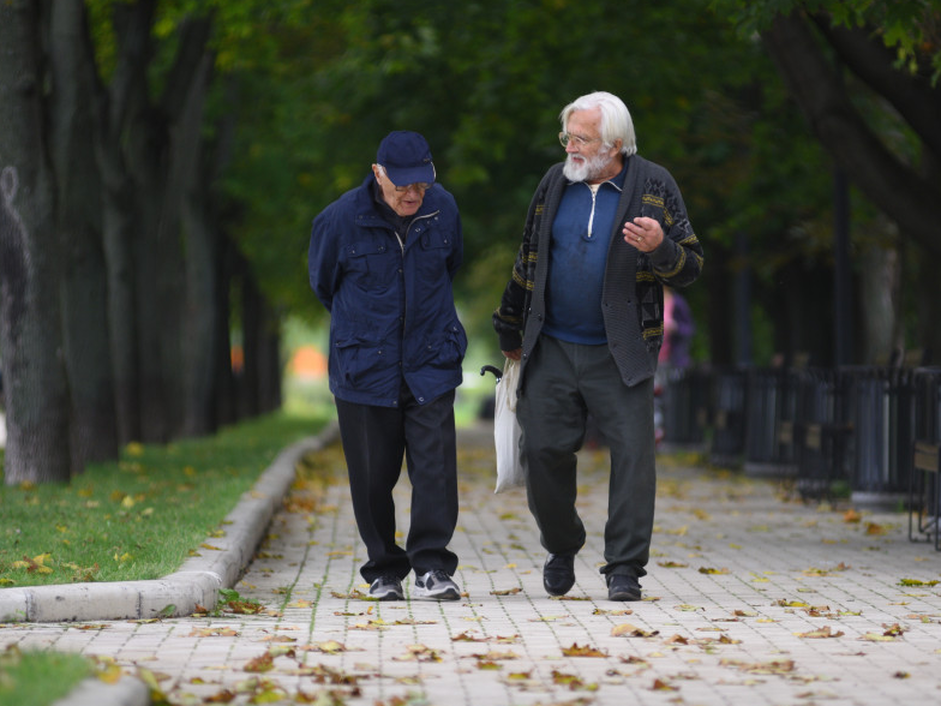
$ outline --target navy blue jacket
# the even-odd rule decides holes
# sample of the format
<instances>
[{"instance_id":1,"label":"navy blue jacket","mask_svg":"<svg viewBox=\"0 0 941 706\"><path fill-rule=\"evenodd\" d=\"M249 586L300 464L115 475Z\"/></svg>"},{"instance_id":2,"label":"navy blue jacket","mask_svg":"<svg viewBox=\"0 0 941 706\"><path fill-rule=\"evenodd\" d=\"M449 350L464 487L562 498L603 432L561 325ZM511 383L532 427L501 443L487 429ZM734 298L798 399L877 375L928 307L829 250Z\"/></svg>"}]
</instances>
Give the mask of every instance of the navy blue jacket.
<instances>
[{"instance_id":1,"label":"navy blue jacket","mask_svg":"<svg viewBox=\"0 0 941 706\"><path fill-rule=\"evenodd\" d=\"M349 402L396 408L403 380L421 405L459 386L462 378L461 365L468 341L454 306L452 280L462 261L463 245L460 218L454 197L438 184L426 191L422 205L399 242L393 226L381 216L373 197L374 176L370 174L363 184L340 197L314 219L308 257L310 285L330 314L329 390L338 398Z\"/></svg>"}]
</instances>

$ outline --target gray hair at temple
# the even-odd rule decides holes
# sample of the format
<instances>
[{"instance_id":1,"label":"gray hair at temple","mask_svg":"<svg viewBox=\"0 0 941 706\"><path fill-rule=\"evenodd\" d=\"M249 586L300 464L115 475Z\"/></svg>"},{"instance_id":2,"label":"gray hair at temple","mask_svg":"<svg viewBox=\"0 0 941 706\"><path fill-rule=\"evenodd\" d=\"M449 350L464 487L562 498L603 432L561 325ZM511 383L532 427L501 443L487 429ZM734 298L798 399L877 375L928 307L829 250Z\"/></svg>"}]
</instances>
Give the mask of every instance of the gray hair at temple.
<instances>
[{"instance_id":1,"label":"gray hair at temple","mask_svg":"<svg viewBox=\"0 0 941 706\"><path fill-rule=\"evenodd\" d=\"M626 156L634 155L637 151L636 137L631 116L626 106L620 98L608 92L600 91L584 95L576 99L564 108L560 115L562 129L566 130L569 117L573 111L590 110L601 108L601 138L606 145L613 146L615 141L619 139L622 141L621 153Z\"/></svg>"}]
</instances>

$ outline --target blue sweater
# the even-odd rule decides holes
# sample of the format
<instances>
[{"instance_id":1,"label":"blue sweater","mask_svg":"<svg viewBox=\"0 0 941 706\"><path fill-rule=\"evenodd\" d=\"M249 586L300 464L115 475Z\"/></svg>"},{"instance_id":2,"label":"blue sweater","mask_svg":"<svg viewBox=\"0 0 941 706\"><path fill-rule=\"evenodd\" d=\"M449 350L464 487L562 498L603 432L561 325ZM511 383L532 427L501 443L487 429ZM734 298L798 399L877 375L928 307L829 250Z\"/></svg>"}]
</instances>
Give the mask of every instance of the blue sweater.
<instances>
[{"instance_id":1,"label":"blue sweater","mask_svg":"<svg viewBox=\"0 0 941 706\"><path fill-rule=\"evenodd\" d=\"M565 189L552 228L546 320L543 330L548 335L570 342L589 345L600 345L607 342L602 305L605 266L624 178L623 169L616 177L599 185L596 193L584 182L571 183Z\"/></svg>"}]
</instances>

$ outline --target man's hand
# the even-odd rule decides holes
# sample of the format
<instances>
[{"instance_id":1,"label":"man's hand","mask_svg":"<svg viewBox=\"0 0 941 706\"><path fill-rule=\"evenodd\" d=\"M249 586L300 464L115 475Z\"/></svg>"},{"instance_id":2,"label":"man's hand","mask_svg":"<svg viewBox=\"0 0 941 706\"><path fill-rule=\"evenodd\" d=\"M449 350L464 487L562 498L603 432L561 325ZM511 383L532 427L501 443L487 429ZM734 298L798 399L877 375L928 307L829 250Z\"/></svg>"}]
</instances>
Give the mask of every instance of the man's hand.
<instances>
[{"instance_id":1,"label":"man's hand","mask_svg":"<svg viewBox=\"0 0 941 706\"><path fill-rule=\"evenodd\" d=\"M638 217L631 221L626 221L622 232L626 242L642 252L652 252L662 243L664 236L663 230L657 220L647 217Z\"/></svg>"},{"instance_id":2,"label":"man's hand","mask_svg":"<svg viewBox=\"0 0 941 706\"><path fill-rule=\"evenodd\" d=\"M522 348L520 348L510 351L502 351L505 357L517 361L521 359Z\"/></svg>"}]
</instances>

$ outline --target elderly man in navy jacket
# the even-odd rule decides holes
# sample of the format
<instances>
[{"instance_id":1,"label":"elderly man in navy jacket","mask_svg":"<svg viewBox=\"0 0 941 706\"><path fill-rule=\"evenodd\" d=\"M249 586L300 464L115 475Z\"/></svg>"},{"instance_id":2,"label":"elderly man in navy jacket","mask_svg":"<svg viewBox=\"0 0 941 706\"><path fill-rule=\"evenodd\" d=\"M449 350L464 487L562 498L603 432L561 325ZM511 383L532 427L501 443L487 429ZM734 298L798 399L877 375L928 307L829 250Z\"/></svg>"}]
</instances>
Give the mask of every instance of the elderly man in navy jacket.
<instances>
[{"instance_id":1,"label":"elderly man in navy jacket","mask_svg":"<svg viewBox=\"0 0 941 706\"><path fill-rule=\"evenodd\" d=\"M309 284L330 314L329 384L335 400L357 524L369 558L360 572L370 584L369 595L380 600L404 599L402 581L415 571L412 596L438 600L459 600L460 590L452 578L458 564L456 555L447 548L457 522L458 508L453 392L460 383L467 338L454 307L452 280L462 260L462 228L454 197L438 184L429 146L421 134L396 130L382 140L372 172L362 184L341 196L314 219L309 251ZM404 549L397 544L393 489L399 478L404 455L412 488L410 524Z\"/></svg>"}]
</instances>

